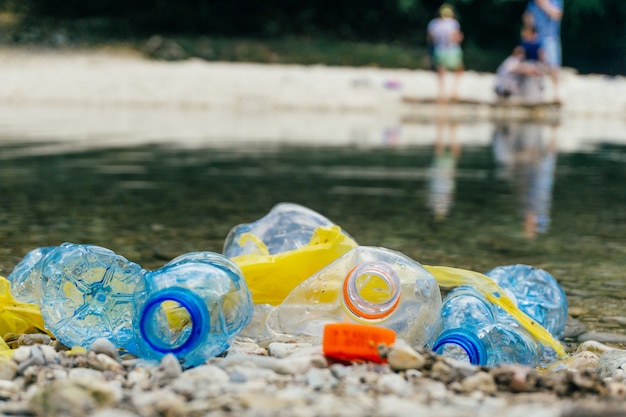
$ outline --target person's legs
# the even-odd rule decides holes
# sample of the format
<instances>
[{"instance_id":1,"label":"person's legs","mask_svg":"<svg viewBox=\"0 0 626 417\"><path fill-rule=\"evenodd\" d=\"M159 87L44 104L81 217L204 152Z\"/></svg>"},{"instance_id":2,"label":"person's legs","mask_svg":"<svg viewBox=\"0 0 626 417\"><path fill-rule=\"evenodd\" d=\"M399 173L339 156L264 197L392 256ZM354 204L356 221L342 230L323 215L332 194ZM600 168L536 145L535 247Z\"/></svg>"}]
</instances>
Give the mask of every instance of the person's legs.
<instances>
[{"instance_id":1,"label":"person's legs","mask_svg":"<svg viewBox=\"0 0 626 417\"><path fill-rule=\"evenodd\" d=\"M438 86L438 101L440 102L444 102L446 101L445 94L445 79L446 71L444 67L442 66L438 66L437 68Z\"/></svg>"},{"instance_id":2,"label":"person's legs","mask_svg":"<svg viewBox=\"0 0 626 417\"><path fill-rule=\"evenodd\" d=\"M454 75L450 98L453 100L457 100L458 98L458 90L461 76L464 70L465 69L461 66L455 70Z\"/></svg>"},{"instance_id":3,"label":"person's legs","mask_svg":"<svg viewBox=\"0 0 626 417\"><path fill-rule=\"evenodd\" d=\"M554 97L555 101L560 101L559 92L559 75L561 64L561 47L559 38L549 37L542 40L544 50L547 63L550 69L549 74L553 85Z\"/></svg>"}]
</instances>

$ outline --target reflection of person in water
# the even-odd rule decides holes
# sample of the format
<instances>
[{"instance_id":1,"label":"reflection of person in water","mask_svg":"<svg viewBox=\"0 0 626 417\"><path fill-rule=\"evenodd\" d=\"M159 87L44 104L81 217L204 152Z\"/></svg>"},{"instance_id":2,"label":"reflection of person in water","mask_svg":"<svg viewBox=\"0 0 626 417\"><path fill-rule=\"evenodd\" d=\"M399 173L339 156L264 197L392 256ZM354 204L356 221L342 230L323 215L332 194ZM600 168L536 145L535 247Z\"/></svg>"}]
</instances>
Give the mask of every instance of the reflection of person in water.
<instances>
[{"instance_id":1,"label":"reflection of person in water","mask_svg":"<svg viewBox=\"0 0 626 417\"><path fill-rule=\"evenodd\" d=\"M493 138L493 146L495 158L505 169L504 174L511 179L520 198L523 210L524 224L524 232L527 237L535 237L537 233L543 233L547 231L550 221L550 209L557 154L556 149L556 126L551 127L551 134L548 141L544 141L542 125L536 123L526 122L524 123L513 123L497 126Z\"/></svg>"},{"instance_id":2,"label":"reflection of person in water","mask_svg":"<svg viewBox=\"0 0 626 417\"><path fill-rule=\"evenodd\" d=\"M436 221L444 220L447 216L450 210L453 198L455 186L455 174L457 161L461 152L461 148L456 139L456 124L453 122L448 123L446 119L440 118L437 124L437 130L433 161L429 171L429 189L427 205L431 211ZM448 130L448 141L445 140L445 131Z\"/></svg>"}]
</instances>

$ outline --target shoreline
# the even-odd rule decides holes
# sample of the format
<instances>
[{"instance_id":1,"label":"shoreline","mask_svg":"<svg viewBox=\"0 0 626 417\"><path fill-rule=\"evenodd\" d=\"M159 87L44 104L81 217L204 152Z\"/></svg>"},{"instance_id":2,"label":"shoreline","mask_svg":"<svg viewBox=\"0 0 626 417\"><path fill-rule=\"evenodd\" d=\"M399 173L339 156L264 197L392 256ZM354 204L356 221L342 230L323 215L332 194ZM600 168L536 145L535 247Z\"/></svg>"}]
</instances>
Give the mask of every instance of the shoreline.
<instances>
[{"instance_id":1,"label":"shoreline","mask_svg":"<svg viewBox=\"0 0 626 417\"><path fill-rule=\"evenodd\" d=\"M50 140L63 143L67 149L83 149L88 146L128 146L133 144L175 142L180 146L234 146L251 143L349 146L431 145L436 135L436 121L441 118L439 105L407 103L407 96L426 102L436 94L436 75L428 71L418 70L211 62L194 59L172 62L151 60L130 49L61 50L0 47L0 140ZM566 69L563 73L562 93L563 105L556 113L556 123L560 124L557 143L560 151L573 151L604 139L626 144L626 77L578 76ZM487 105L451 107L443 113L447 119L460 125L458 140L464 144L487 144L494 128L493 110ZM463 76L459 90L462 98L488 103L494 100L492 89L494 74L467 71ZM500 121L516 122L509 112ZM550 86L548 81L545 96L550 97Z\"/></svg>"},{"instance_id":2,"label":"shoreline","mask_svg":"<svg viewBox=\"0 0 626 417\"><path fill-rule=\"evenodd\" d=\"M407 97L428 99L436 96L437 82L435 72L421 70L345 67L216 62L193 59L172 62L150 60L136 51L123 49L55 50L0 47L0 72L3 82L0 92L0 103L8 103L100 106L104 105L195 108L218 111L286 111L411 113L416 110L402 101ZM563 104L561 110L562 116L623 118L626 111L626 77L610 77L599 75L576 75L573 70L564 68L561 75L560 87ZM465 71L460 83L459 98L489 103L496 99L493 92L494 74ZM547 100L552 97L551 82L546 78L544 94Z\"/></svg>"}]
</instances>

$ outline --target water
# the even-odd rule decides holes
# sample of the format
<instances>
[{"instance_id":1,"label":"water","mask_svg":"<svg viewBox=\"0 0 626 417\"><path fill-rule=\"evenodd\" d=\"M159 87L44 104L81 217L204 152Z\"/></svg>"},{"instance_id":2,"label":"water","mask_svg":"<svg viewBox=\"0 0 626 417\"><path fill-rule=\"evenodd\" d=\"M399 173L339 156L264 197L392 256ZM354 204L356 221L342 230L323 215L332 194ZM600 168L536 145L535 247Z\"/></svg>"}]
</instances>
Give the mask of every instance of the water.
<instances>
[{"instance_id":1,"label":"water","mask_svg":"<svg viewBox=\"0 0 626 417\"><path fill-rule=\"evenodd\" d=\"M104 246L151 270L188 251L220 251L231 227L260 218L275 204L286 200L308 206L341 226L361 244L387 247L404 253L426 265L444 265L485 272L499 265L523 263L546 269L560 281L568 297L570 309L590 330L626 334L626 315L622 307L626 294L626 132L624 120L565 119L557 126L461 120L456 124L357 114L216 114L201 110L27 107L10 107L0 112L0 275L6 276L30 249L69 241ZM492 142L496 130L517 132L517 138Z\"/></svg>"}]
</instances>

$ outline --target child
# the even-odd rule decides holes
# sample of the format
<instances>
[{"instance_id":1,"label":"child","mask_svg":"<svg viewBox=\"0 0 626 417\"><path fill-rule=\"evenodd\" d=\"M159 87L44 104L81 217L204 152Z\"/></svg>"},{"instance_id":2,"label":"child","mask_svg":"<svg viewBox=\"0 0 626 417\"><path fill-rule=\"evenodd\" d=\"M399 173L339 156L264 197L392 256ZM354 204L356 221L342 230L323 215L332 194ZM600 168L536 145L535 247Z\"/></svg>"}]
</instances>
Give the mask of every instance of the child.
<instances>
[{"instance_id":1,"label":"child","mask_svg":"<svg viewBox=\"0 0 626 417\"><path fill-rule=\"evenodd\" d=\"M451 91L451 99L456 99L459 80L464 69L463 60L463 56L460 44L463 38L459 23L455 18L454 11L450 5L445 4L440 7L439 11L440 17L434 19L428 24L427 31L428 41L432 43L433 47L433 58L438 77L439 101L445 101L444 94L444 89L445 75L446 71L454 71L455 75L453 85Z\"/></svg>"}]
</instances>

